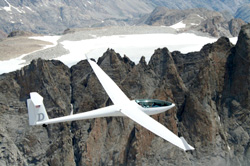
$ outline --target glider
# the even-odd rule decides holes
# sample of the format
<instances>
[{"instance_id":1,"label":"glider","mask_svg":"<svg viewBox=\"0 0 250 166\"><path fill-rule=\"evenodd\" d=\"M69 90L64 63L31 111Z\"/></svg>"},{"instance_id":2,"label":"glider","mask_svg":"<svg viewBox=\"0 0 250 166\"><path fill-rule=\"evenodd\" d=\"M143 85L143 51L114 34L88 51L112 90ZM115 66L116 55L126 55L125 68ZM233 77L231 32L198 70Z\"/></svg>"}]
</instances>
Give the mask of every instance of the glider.
<instances>
[{"instance_id":1,"label":"glider","mask_svg":"<svg viewBox=\"0 0 250 166\"><path fill-rule=\"evenodd\" d=\"M27 100L28 113L29 117L29 125L41 125L45 126L49 124L62 122L71 121L104 117L112 117L123 116L128 117L134 121L152 132L185 151L195 149L190 145L189 145L183 137L179 137L172 132L164 126L149 116L167 111L175 106L175 104L167 101L158 100L150 99L146 99L130 100L107 74L93 61L87 58L88 61L94 72L105 90L114 104L114 105L109 106L86 112L75 114L71 113L70 115L57 118L49 119L45 107L43 103L43 97L36 92L30 92L30 99Z\"/></svg>"}]
</instances>

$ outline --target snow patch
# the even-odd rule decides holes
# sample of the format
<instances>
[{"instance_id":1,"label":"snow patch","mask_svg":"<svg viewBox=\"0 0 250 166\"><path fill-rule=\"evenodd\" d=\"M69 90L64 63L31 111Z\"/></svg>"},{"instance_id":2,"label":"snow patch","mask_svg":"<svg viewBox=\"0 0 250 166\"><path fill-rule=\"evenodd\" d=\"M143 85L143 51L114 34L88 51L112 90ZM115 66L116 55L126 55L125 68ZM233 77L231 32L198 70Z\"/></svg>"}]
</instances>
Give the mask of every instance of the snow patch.
<instances>
[{"instance_id":1,"label":"snow patch","mask_svg":"<svg viewBox=\"0 0 250 166\"><path fill-rule=\"evenodd\" d=\"M11 8L9 7L3 7L4 10L8 12L11 12Z\"/></svg>"},{"instance_id":2,"label":"snow patch","mask_svg":"<svg viewBox=\"0 0 250 166\"><path fill-rule=\"evenodd\" d=\"M206 19L202 17L203 16L197 15L198 17L204 20Z\"/></svg>"},{"instance_id":3,"label":"snow patch","mask_svg":"<svg viewBox=\"0 0 250 166\"><path fill-rule=\"evenodd\" d=\"M183 21L179 21L181 22L175 24L169 27L176 29L177 30L182 29L186 27L186 24L183 23Z\"/></svg>"},{"instance_id":4,"label":"snow patch","mask_svg":"<svg viewBox=\"0 0 250 166\"><path fill-rule=\"evenodd\" d=\"M26 6L26 8L32 12L34 12L30 7Z\"/></svg>"},{"instance_id":5,"label":"snow patch","mask_svg":"<svg viewBox=\"0 0 250 166\"><path fill-rule=\"evenodd\" d=\"M200 24L192 23L191 24L192 26L196 26Z\"/></svg>"},{"instance_id":6,"label":"snow patch","mask_svg":"<svg viewBox=\"0 0 250 166\"><path fill-rule=\"evenodd\" d=\"M230 38L230 42L235 45L237 43L238 39L238 37L232 37L234 38Z\"/></svg>"},{"instance_id":7,"label":"snow patch","mask_svg":"<svg viewBox=\"0 0 250 166\"><path fill-rule=\"evenodd\" d=\"M20 10L16 7L12 6L7 0L4 1L8 4L8 7L3 7L4 10L8 12L9 12L13 11L10 9L12 8L19 12L20 13L25 13L25 11L21 10Z\"/></svg>"},{"instance_id":8,"label":"snow patch","mask_svg":"<svg viewBox=\"0 0 250 166\"><path fill-rule=\"evenodd\" d=\"M10 3L6 0L5 1L8 5L8 7L3 7L4 10L8 12L11 12L11 7Z\"/></svg>"}]
</instances>

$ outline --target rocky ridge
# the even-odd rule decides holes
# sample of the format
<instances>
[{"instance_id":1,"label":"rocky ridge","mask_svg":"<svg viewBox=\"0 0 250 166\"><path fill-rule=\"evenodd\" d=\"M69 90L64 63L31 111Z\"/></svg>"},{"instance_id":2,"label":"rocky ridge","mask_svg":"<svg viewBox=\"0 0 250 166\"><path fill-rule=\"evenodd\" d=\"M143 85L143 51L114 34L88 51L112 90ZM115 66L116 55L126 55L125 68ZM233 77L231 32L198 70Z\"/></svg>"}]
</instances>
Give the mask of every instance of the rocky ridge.
<instances>
[{"instance_id":1,"label":"rocky ridge","mask_svg":"<svg viewBox=\"0 0 250 166\"><path fill-rule=\"evenodd\" d=\"M214 37L227 36L227 37L238 36L241 26L245 24L244 20L232 18L234 17L228 13L222 13L209 10L205 9L187 9L185 10L171 9L164 7L157 7L148 17L141 19L141 22L150 25L162 26L162 25L166 26L170 26L178 23L185 24L185 26L178 29L181 32L196 31L209 34Z\"/></svg>"},{"instance_id":2,"label":"rocky ridge","mask_svg":"<svg viewBox=\"0 0 250 166\"><path fill-rule=\"evenodd\" d=\"M90 67L87 61L82 61L70 68L58 61L40 60L33 60L30 65L12 73L0 75L0 144L1 150L0 165L212 165L249 165L250 150L249 143L250 99L249 95L250 75L249 71L250 63L250 24L242 27L236 46L232 45L227 38L223 37L214 43L205 45L200 51L183 54L177 51L171 53L167 48L157 49L147 64L142 56L139 64L135 65L129 58L121 56L112 49L107 50L97 62L101 67L121 88L130 99L141 98L156 98L176 102L176 107L164 113L152 117L163 124L177 134L185 137L189 143L195 147L195 151L185 153L178 148L156 136L127 118L102 118L50 125L46 128L39 126L32 127L28 125L28 116L25 102L29 97L29 92L36 91L42 95L50 118L66 115L70 114L71 103L75 113L83 112L112 104Z\"/></svg>"}]
</instances>

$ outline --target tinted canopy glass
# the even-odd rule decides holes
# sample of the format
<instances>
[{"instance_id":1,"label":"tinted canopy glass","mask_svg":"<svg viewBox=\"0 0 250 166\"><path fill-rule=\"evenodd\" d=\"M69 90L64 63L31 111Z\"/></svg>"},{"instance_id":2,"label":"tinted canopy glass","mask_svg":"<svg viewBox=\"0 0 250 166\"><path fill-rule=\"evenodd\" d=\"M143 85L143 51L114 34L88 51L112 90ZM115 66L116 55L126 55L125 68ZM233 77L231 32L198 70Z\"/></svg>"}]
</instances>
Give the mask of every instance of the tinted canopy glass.
<instances>
[{"instance_id":1,"label":"tinted canopy glass","mask_svg":"<svg viewBox=\"0 0 250 166\"><path fill-rule=\"evenodd\" d=\"M135 101L140 105L143 107L147 108L156 107L160 107L169 106L173 103L166 101L159 100L153 99L136 99Z\"/></svg>"}]
</instances>

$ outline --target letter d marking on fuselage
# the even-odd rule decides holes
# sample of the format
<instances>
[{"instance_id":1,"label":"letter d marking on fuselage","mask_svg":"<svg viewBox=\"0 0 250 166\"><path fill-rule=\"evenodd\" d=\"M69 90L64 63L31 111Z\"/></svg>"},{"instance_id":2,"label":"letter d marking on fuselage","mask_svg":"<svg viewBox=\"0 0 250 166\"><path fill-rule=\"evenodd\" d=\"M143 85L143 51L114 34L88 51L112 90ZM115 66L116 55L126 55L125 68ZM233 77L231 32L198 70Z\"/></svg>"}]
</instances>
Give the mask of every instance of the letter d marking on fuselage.
<instances>
[{"instance_id":1,"label":"letter d marking on fuselage","mask_svg":"<svg viewBox=\"0 0 250 166\"><path fill-rule=\"evenodd\" d=\"M44 114L43 113L39 113L38 116L38 121L40 121L44 120Z\"/></svg>"}]
</instances>

